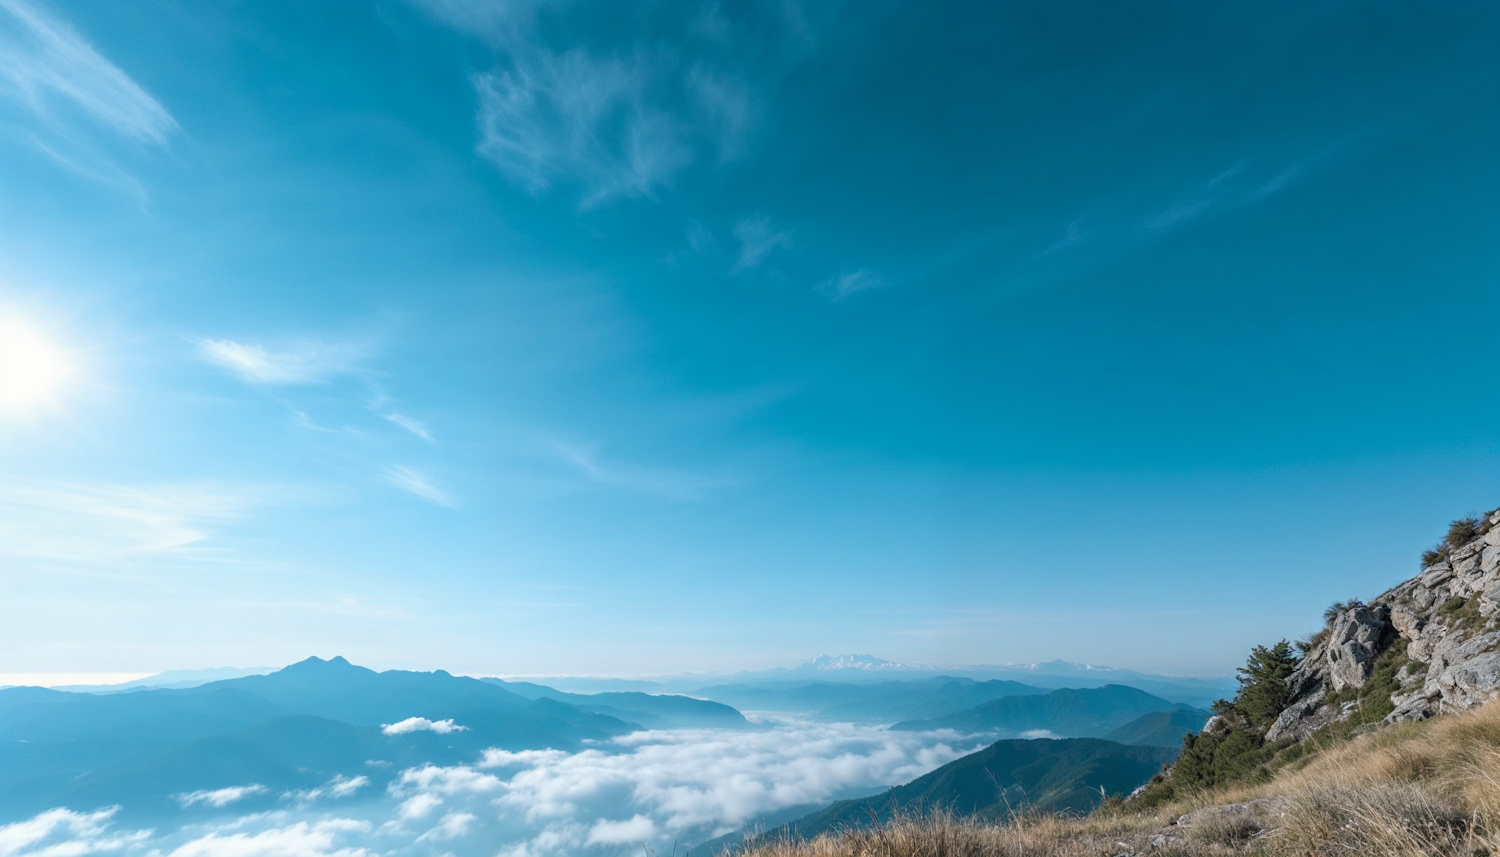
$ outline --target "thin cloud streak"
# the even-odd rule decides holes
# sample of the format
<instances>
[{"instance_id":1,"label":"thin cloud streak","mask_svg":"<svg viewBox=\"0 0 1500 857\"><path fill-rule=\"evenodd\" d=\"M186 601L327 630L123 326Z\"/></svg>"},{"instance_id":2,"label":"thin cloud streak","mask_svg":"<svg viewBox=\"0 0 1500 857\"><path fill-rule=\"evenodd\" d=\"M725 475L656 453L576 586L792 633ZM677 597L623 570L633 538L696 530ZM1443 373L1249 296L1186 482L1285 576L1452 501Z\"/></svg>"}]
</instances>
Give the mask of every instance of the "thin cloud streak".
<instances>
[{"instance_id":1,"label":"thin cloud streak","mask_svg":"<svg viewBox=\"0 0 1500 857\"><path fill-rule=\"evenodd\" d=\"M863 269L850 273L842 273L838 276L819 285L819 290L835 301L841 300L859 292L884 287L886 284L877 271Z\"/></svg>"},{"instance_id":2,"label":"thin cloud streak","mask_svg":"<svg viewBox=\"0 0 1500 857\"><path fill-rule=\"evenodd\" d=\"M425 476L403 466L389 467L384 474L386 481L420 498L439 506L452 509L458 508L456 499Z\"/></svg>"},{"instance_id":3,"label":"thin cloud streak","mask_svg":"<svg viewBox=\"0 0 1500 857\"><path fill-rule=\"evenodd\" d=\"M437 443L426 426L421 422L399 413L391 413L384 416L386 420L404 429L419 438L430 443Z\"/></svg>"},{"instance_id":4,"label":"thin cloud streak","mask_svg":"<svg viewBox=\"0 0 1500 857\"><path fill-rule=\"evenodd\" d=\"M209 487L186 485L164 485L140 487L112 485L96 486L61 483L37 483L14 479L0 479L0 555L50 560L108 562L148 556L203 555L194 547L211 537L212 527L236 520L266 501L264 489L235 492Z\"/></svg>"},{"instance_id":5,"label":"thin cloud streak","mask_svg":"<svg viewBox=\"0 0 1500 857\"><path fill-rule=\"evenodd\" d=\"M731 480L698 474L689 471L602 462L594 447L553 442L552 449L557 457L594 485L639 494L662 497L666 499L694 501L703 499L713 492L734 484Z\"/></svg>"},{"instance_id":6,"label":"thin cloud streak","mask_svg":"<svg viewBox=\"0 0 1500 857\"><path fill-rule=\"evenodd\" d=\"M28 108L35 116L52 126L62 121L58 113L59 102L70 104L98 123L123 136L161 146L178 125L162 105L120 69L108 61L68 25L19 0L0 0L0 61L0 93Z\"/></svg>"},{"instance_id":7,"label":"thin cloud streak","mask_svg":"<svg viewBox=\"0 0 1500 857\"><path fill-rule=\"evenodd\" d=\"M199 339L197 343L205 360L250 384L271 386L318 384L337 376L354 372L368 356L370 349L365 343L304 340L278 350L271 350L261 345L241 343L233 340Z\"/></svg>"},{"instance_id":8,"label":"thin cloud streak","mask_svg":"<svg viewBox=\"0 0 1500 857\"><path fill-rule=\"evenodd\" d=\"M200 803L217 808L222 808L246 798L267 792L266 786L258 784L228 787L213 790L203 790L177 795L176 798L183 807L191 807Z\"/></svg>"}]
</instances>

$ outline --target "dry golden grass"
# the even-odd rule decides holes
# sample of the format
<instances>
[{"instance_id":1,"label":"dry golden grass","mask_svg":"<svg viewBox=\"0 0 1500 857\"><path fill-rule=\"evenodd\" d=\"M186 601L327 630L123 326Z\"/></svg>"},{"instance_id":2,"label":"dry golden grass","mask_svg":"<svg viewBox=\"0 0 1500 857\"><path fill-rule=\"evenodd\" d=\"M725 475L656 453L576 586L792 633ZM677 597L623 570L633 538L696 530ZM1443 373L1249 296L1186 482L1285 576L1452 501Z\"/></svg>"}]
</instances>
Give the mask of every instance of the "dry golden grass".
<instances>
[{"instance_id":1,"label":"dry golden grass","mask_svg":"<svg viewBox=\"0 0 1500 857\"><path fill-rule=\"evenodd\" d=\"M764 840L749 842L744 857L1091 857L1149 853L1163 857L1210 857L1246 853L1280 857L1324 857L1328 855L1367 855L1371 857L1500 857L1500 704L1495 702L1469 713L1389 727L1322 750L1295 770L1284 770L1269 784L1200 795L1189 802L1149 814L1099 813L1085 819L1022 815L1003 825L970 822L939 813L923 818L899 818L876 829L849 831L808 841ZM1176 814L1191 812L1185 824L1167 824Z\"/></svg>"}]
</instances>

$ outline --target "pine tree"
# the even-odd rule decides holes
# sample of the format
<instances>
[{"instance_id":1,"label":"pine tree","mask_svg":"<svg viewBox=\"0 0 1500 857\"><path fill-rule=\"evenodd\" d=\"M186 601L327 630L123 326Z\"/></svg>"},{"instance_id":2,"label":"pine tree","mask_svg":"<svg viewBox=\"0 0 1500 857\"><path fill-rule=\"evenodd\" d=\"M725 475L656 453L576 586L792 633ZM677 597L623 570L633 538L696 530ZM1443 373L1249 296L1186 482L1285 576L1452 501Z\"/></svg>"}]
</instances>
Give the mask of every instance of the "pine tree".
<instances>
[{"instance_id":1,"label":"pine tree","mask_svg":"<svg viewBox=\"0 0 1500 857\"><path fill-rule=\"evenodd\" d=\"M1264 728L1270 725L1290 701L1289 679L1299 660L1288 641L1283 639L1271 647L1258 646L1254 647L1245 667L1238 669L1239 692L1234 704L1253 727Z\"/></svg>"}]
</instances>

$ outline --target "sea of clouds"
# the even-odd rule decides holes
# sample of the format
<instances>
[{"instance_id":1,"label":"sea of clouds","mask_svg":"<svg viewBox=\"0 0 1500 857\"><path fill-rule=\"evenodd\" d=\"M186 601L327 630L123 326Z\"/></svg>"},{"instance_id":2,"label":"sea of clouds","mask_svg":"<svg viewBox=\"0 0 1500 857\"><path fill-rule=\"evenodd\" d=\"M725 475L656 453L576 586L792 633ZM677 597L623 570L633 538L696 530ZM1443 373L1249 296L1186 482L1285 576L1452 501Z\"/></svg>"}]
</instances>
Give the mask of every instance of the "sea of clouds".
<instances>
[{"instance_id":1,"label":"sea of clouds","mask_svg":"<svg viewBox=\"0 0 1500 857\"><path fill-rule=\"evenodd\" d=\"M425 765L404 770L381 791L356 772L346 772L324 788L286 796L283 809L235 816L235 800L265 791L258 783L245 783L181 797L182 804L222 808L215 821L135 829L110 808L58 808L0 828L0 857L72 857L90 854L142 855L148 857L373 857L377 855L478 855L508 857L596 854L600 857L642 853L642 845L663 854L733 831L765 814L879 791L910 780L978 748L984 740L949 732L911 733L843 723L769 721L752 730L683 729L638 732L573 752L488 750L467 765Z\"/></svg>"}]
</instances>

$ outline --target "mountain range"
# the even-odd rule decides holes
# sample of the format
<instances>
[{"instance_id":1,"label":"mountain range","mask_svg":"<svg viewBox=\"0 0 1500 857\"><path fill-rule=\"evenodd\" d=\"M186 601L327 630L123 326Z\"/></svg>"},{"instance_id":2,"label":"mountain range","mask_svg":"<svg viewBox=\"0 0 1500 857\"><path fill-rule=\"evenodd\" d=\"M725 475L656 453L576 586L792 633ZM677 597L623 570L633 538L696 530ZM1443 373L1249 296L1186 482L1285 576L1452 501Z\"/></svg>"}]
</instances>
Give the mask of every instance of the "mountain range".
<instances>
[{"instance_id":1,"label":"mountain range","mask_svg":"<svg viewBox=\"0 0 1500 857\"><path fill-rule=\"evenodd\" d=\"M1007 733L1016 734L1044 731L1062 737L1094 737L1101 736L1144 715L1186 708L1137 689L1120 685L1107 685L1101 688L1083 689L1062 689L1040 694L1011 695L989 700L973 707L928 718L897 722L890 728L902 731L926 731L946 729L964 733ZM1206 720L1207 712L1186 709L1201 714Z\"/></svg>"},{"instance_id":2,"label":"mountain range","mask_svg":"<svg viewBox=\"0 0 1500 857\"><path fill-rule=\"evenodd\" d=\"M377 792L403 768L422 763L453 764L475 760L487 747L515 750L551 747L567 750L648 727L750 726L734 708L688 697L623 694L573 705L530 686L512 689L503 684L436 672L372 671L339 658L311 658L268 675L253 675L181 689L149 689L107 694L76 693L28 687L0 690L0 823L57 806L91 808L119 804L125 817L152 817L168 811L213 811L213 800L196 803L183 797L252 783L260 788L235 798L236 811L269 807L290 794L324 788Z\"/></svg>"}]
</instances>

